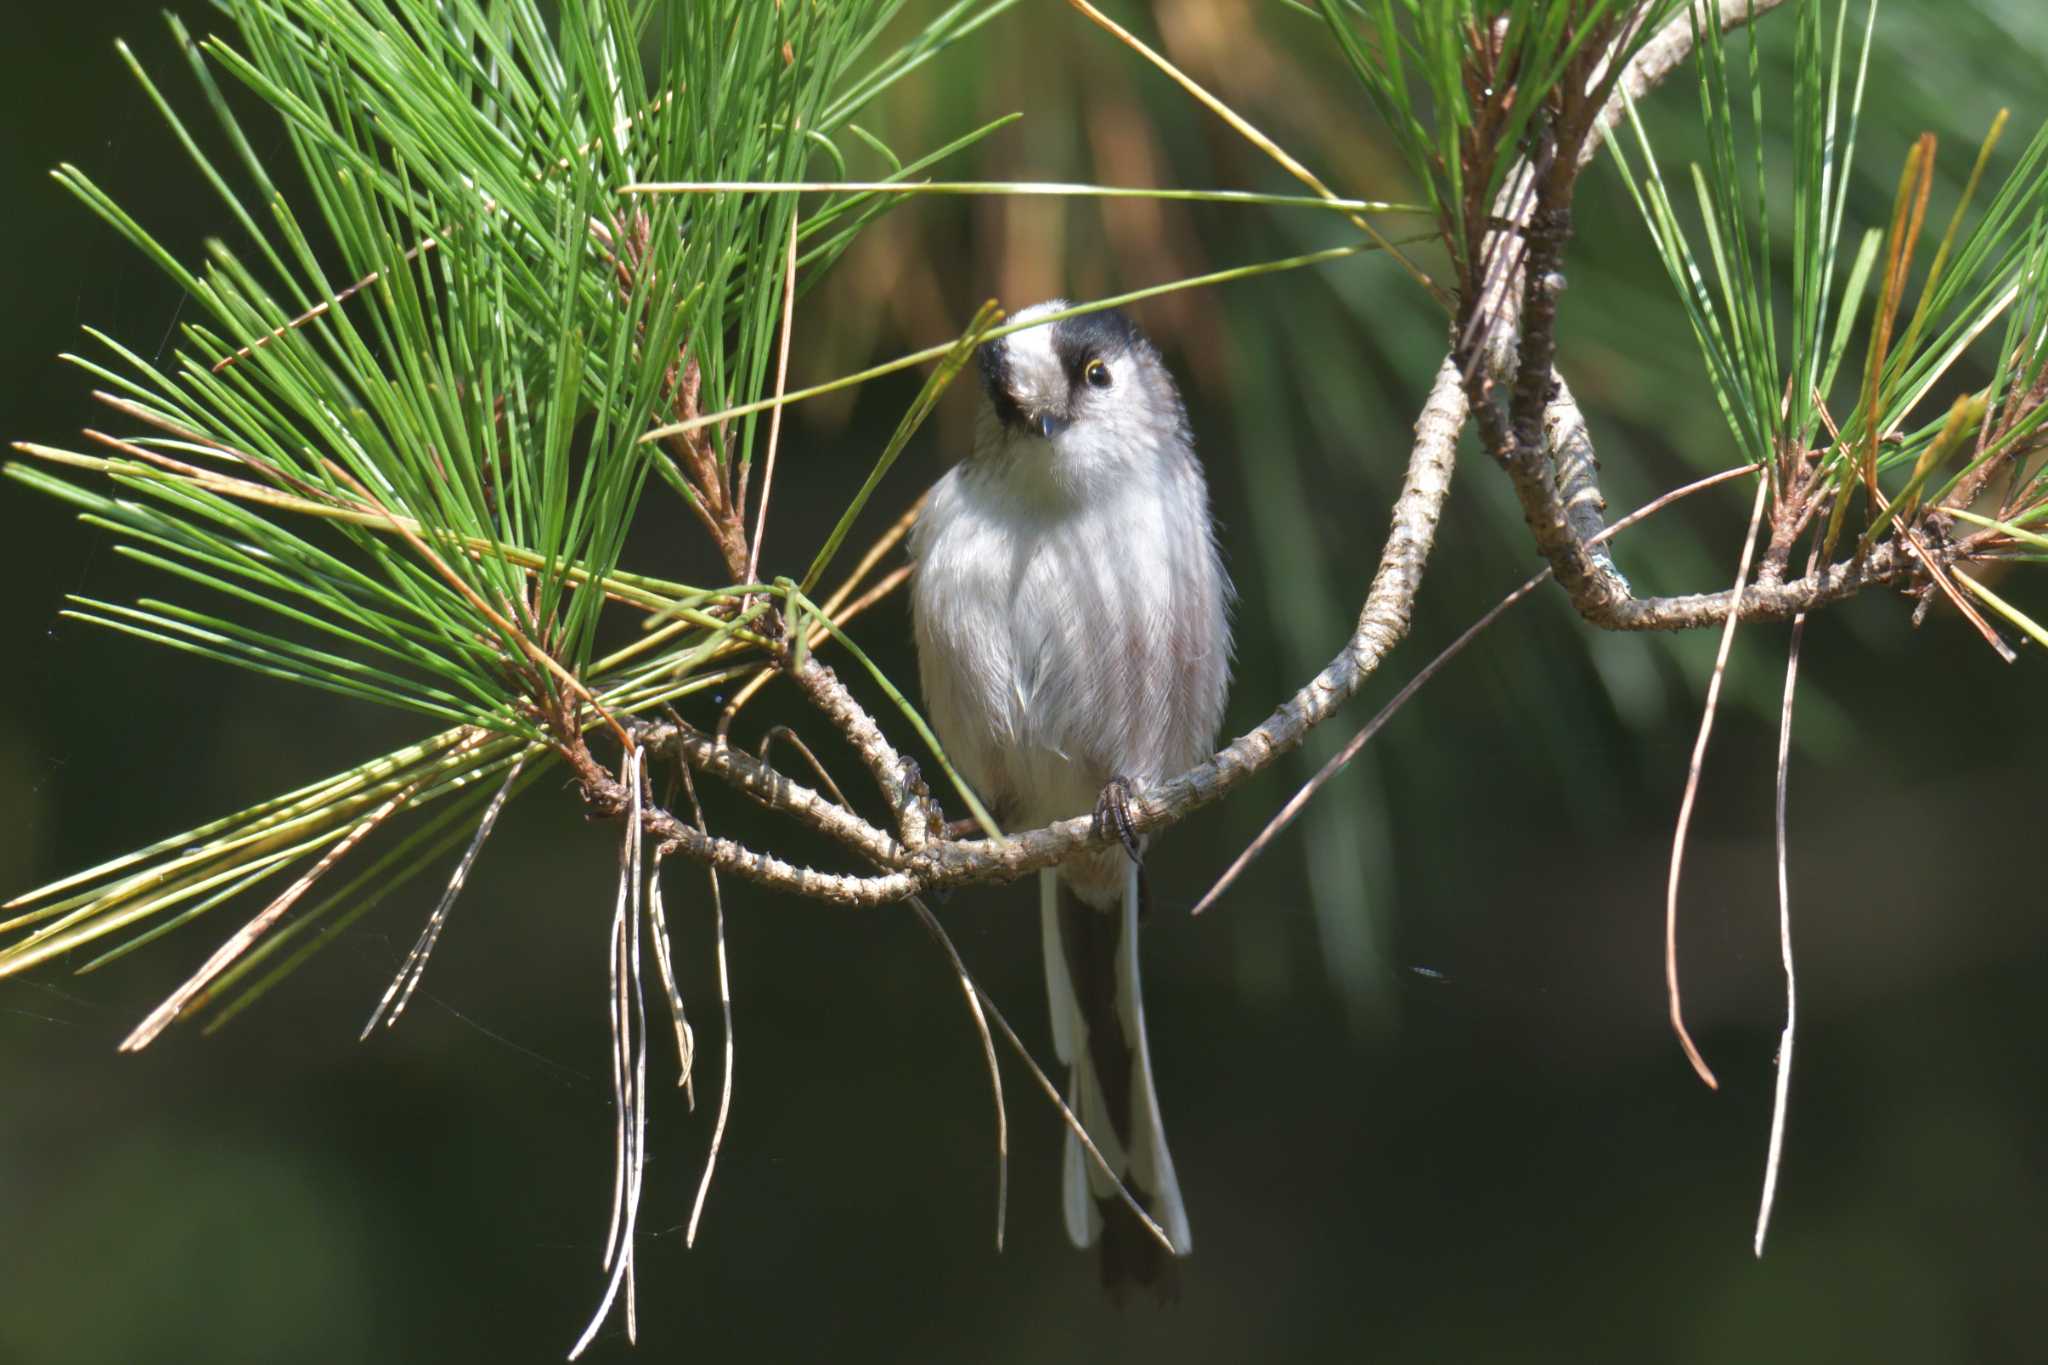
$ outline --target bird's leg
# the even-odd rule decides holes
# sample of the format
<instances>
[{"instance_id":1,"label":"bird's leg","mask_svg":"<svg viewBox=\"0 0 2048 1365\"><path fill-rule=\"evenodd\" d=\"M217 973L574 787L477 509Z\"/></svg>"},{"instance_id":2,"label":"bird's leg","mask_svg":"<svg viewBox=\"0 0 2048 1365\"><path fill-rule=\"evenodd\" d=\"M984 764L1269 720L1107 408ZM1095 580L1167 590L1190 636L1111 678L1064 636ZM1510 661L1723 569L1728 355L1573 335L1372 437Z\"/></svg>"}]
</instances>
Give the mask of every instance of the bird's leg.
<instances>
[{"instance_id":1,"label":"bird's leg","mask_svg":"<svg viewBox=\"0 0 2048 1365\"><path fill-rule=\"evenodd\" d=\"M1129 778L1119 774L1110 778L1101 791L1093 815L1092 834L1096 837L1113 828L1132 862L1142 864L1141 851L1132 816L1131 804L1135 789Z\"/></svg>"}]
</instances>

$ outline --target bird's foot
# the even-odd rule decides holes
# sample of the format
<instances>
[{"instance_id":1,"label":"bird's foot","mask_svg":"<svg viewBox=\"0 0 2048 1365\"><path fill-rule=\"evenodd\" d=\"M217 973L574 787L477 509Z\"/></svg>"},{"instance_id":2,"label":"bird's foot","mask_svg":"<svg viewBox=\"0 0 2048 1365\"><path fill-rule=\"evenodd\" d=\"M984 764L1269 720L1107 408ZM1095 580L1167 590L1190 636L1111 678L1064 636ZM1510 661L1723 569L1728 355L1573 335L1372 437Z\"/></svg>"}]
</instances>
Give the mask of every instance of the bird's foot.
<instances>
[{"instance_id":1,"label":"bird's foot","mask_svg":"<svg viewBox=\"0 0 2048 1365\"><path fill-rule=\"evenodd\" d=\"M1141 850L1133 819L1132 805L1135 789L1130 779L1120 774L1110 778L1101 791L1093 815L1092 835L1099 838L1108 830L1114 830L1132 862L1142 863Z\"/></svg>"}]
</instances>

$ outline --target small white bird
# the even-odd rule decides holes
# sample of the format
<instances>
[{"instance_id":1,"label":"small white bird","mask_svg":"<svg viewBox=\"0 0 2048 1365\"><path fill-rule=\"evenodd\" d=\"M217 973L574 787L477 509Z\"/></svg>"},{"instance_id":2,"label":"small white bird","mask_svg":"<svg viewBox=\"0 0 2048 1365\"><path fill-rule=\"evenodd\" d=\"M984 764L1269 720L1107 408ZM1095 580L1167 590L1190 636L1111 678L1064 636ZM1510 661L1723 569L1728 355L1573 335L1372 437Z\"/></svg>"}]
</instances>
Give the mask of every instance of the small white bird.
<instances>
[{"instance_id":1,"label":"small white bird","mask_svg":"<svg viewBox=\"0 0 2048 1365\"><path fill-rule=\"evenodd\" d=\"M1055 1047L1070 1071L1069 1104L1109 1163L1184 1255L1192 1241L1154 1090L1139 977L1137 931L1146 896L1138 840L1124 823L1131 793L1188 768L1211 752L1229 685L1231 588L1219 558L1205 485L1178 392L1157 351L1122 312L1102 311L1031 328L983 345L978 355L986 394L972 454L938 481L911 536L913 616L928 715L951 759L1006 826L1026 829L1093 810L1123 833L1125 846L1093 850L1041 874L1044 955ZM1102 1241L1103 1280L1114 1291L1130 1281L1166 1289L1169 1261L1069 1133L1063 1175L1065 1224L1078 1247ZM1016 314L1022 324L1068 307L1055 299Z\"/></svg>"}]
</instances>

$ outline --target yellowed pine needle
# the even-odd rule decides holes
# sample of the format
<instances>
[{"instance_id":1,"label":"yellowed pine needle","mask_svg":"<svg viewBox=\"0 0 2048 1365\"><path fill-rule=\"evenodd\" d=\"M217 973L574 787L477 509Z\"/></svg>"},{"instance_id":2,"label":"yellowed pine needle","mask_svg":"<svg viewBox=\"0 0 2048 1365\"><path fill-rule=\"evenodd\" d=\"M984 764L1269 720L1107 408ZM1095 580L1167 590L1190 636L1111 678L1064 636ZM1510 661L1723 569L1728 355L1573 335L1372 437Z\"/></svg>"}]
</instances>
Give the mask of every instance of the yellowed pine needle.
<instances>
[{"instance_id":1,"label":"yellowed pine needle","mask_svg":"<svg viewBox=\"0 0 2048 1365\"><path fill-rule=\"evenodd\" d=\"M1130 290L1083 303L1020 324L1014 320L977 335L986 340L1111 307L1117 307L1180 291L1243 280L1343 260L1380 247L1372 242L1353 242L1291 257L1221 270ZM641 443L653 442L765 410L781 402L788 405L842 390L949 356L961 343L958 337L817 385L788 392L782 399L763 398L650 429L637 438ZM1403 241L1431 240L1430 234L1419 234Z\"/></svg>"},{"instance_id":2,"label":"yellowed pine needle","mask_svg":"<svg viewBox=\"0 0 2048 1365\"><path fill-rule=\"evenodd\" d=\"M346 508L346 504L336 500L331 504L317 499L298 497L258 483L178 460L162 452L115 437L88 426L80 432L89 440L211 491L246 498L252 494L269 495L259 500L290 499L293 503L304 502L323 509L329 507ZM16 449L50 458L44 448L17 443Z\"/></svg>"},{"instance_id":3,"label":"yellowed pine needle","mask_svg":"<svg viewBox=\"0 0 2048 1365\"><path fill-rule=\"evenodd\" d=\"M1678 972L1677 913L1683 858L1707 748L1750 570L1769 488L1769 480L1760 478L1742 554L1687 776L1672 847L1667 887L1665 965L1670 1022L1688 1060L1709 1089L1718 1089L1718 1081L1700 1053L1684 1023Z\"/></svg>"},{"instance_id":4,"label":"yellowed pine needle","mask_svg":"<svg viewBox=\"0 0 2048 1365\"><path fill-rule=\"evenodd\" d=\"M1866 449L1862 473L1867 491L1873 500L1877 497L1876 458L1881 435L1882 376L1929 194L1935 154L1935 137L1924 132L1909 152L1898 187L1887 246L1886 271L1877 322L1871 338L1865 398Z\"/></svg>"},{"instance_id":5,"label":"yellowed pine needle","mask_svg":"<svg viewBox=\"0 0 2048 1365\"><path fill-rule=\"evenodd\" d=\"M2048 647L2048 632L2044 632L2040 624L2001 597L1968 573L1959 573L1956 577L1972 592L1981 598L1998 611L2041 646Z\"/></svg>"},{"instance_id":6,"label":"yellowed pine needle","mask_svg":"<svg viewBox=\"0 0 2048 1365\"><path fill-rule=\"evenodd\" d=\"M1398 202L1322 197L1319 204L1297 196L1273 196L1244 191L1201 191L1059 182L1013 181L968 182L922 181L777 181L709 180L702 181L636 182L618 187L618 194L713 194L736 193L767 194L947 194L1020 197L1067 197L1183 200L1246 205L1295 204L1320 210L1425 214L1426 206Z\"/></svg>"},{"instance_id":7,"label":"yellowed pine needle","mask_svg":"<svg viewBox=\"0 0 2048 1365\"><path fill-rule=\"evenodd\" d=\"M928 493L921 493L864 554L838 590L822 604L827 615L835 615L851 594L887 553L905 538L919 517L928 498Z\"/></svg>"},{"instance_id":8,"label":"yellowed pine needle","mask_svg":"<svg viewBox=\"0 0 2048 1365\"><path fill-rule=\"evenodd\" d=\"M2001 108L1995 116L1980 147L1975 163L1956 204L1925 279L1903 345L1904 352L1911 354L1920 335L1934 290L1940 281L1965 216L1979 186L1991 155L2009 119L2009 109Z\"/></svg>"},{"instance_id":9,"label":"yellowed pine needle","mask_svg":"<svg viewBox=\"0 0 2048 1365\"><path fill-rule=\"evenodd\" d=\"M1933 134L1924 132L1908 153L1895 194L1894 205L1887 230L1884 271L1880 281L1880 294L1868 341L1860 409L1865 421L1864 450L1855 459L1856 479L1862 483L1873 510L1881 493L1877 484L1877 452L1882 439L1883 374L1931 180L1935 146ZM1847 517L1852 487L1851 474L1846 470L1830 515L1823 543L1823 558L1831 556Z\"/></svg>"},{"instance_id":10,"label":"yellowed pine needle","mask_svg":"<svg viewBox=\"0 0 2048 1365\"><path fill-rule=\"evenodd\" d=\"M154 1041L219 974L227 969L284 915L335 864L395 812L403 807L427 780L425 774L397 792L349 830L319 861L218 948L197 972L153 1010L119 1045L120 1052L138 1052ZM487 737L484 731L472 730L459 748L473 748Z\"/></svg>"},{"instance_id":11,"label":"yellowed pine needle","mask_svg":"<svg viewBox=\"0 0 2048 1365\"><path fill-rule=\"evenodd\" d=\"M455 727L359 769L318 782L230 819L210 822L30 891L0 906L0 910L11 910L45 901L81 887L98 884L92 892L80 892L69 904L109 905L151 886L167 886L174 876L239 850L269 851L285 841L291 831L318 820L332 803L377 794L377 784L395 781L393 775L440 756L465 737L466 727ZM0 932L9 932L51 912L45 910L0 923ZM266 821L252 829L246 826L213 844L202 841L260 816ZM25 944L14 944L7 953L17 952ZM46 936L40 930L28 942ZM12 969L0 964L0 976ZM153 857L166 859L151 866Z\"/></svg>"},{"instance_id":12,"label":"yellowed pine needle","mask_svg":"<svg viewBox=\"0 0 2048 1365\"><path fill-rule=\"evenodd\" d=\"M1951 575L1929 550L1923 539L1905 520L1905 513L1892 518L1893 527L1928 572L1930 578L1956 608L1977 630L2003 661L2009 664L2017 662L2017 654L1956 587ZM1874 499L1874 505L1882 512L1889 512L1890 505L1879 492ZM1958 400L1958 406L1968 401L1967 397Z\"/></svg>"},{"instance_id":13,"label":"yellowed pine needle","mask_svg":"<svg viewBox=\"0 0 2048 1365\"><path fill-rule=\"evenodd\" d=\"M852 620L866 610L885 598L907 582L913 570L910 564L902 564L893 570L864 593L835 617L835 621L842 623ZM813 649L828 633L821 629L814 634Z\"/></svg>"}]
</instances>

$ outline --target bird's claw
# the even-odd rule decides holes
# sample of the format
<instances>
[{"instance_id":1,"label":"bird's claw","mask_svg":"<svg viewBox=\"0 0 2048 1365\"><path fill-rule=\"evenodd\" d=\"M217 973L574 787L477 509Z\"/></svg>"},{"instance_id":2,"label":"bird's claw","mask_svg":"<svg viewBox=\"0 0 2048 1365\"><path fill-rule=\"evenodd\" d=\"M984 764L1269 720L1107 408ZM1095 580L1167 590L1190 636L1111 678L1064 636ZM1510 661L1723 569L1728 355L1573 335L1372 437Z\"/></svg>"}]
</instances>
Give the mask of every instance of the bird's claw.
<instances>
[{"instance_id":1,"label":"bird's claw","mask_svg":"<svg viewBox=\"0 0 2048 1365\"><path fill-rule=\"evenodd\" d=\"M1141 863L1141 850L1132 812L1134 786L1127 777L1116 775L1107 782L1100 793L1093 815L1092 835L1100 838L1106 830L1113 829L1132 862Z\"/></svg>"}]
</instances>

